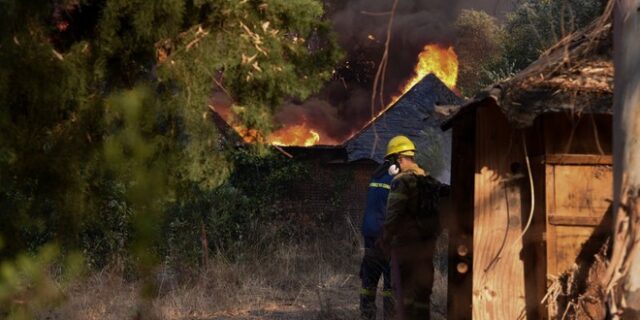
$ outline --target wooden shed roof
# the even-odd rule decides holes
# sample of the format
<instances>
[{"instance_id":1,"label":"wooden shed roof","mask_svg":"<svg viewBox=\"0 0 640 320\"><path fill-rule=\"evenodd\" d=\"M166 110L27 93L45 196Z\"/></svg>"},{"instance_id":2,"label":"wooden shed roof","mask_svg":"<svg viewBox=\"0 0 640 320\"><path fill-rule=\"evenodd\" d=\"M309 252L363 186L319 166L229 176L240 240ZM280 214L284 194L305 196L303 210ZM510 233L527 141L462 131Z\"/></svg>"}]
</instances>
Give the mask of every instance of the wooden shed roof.
<instances>
[{"instance_id":1,"label":"wooden shed roof","mask_svg":"<svg viewBox=\"0 0 640 320\"><path fill-rule=\"evenodd\" d=\"M545 52L527 68L507 80L498 83L480 92L458 112L443 123L442 128L449 129L457 117L468 110L488 102L495 102L515 127L527 127L532 125L535 118L544 113L566 111L577 113L611 113L613 101L613 72L611 23L613 5L611 1L607 6L603 15L581 30L567 36Z\"/></svg>"}]
</instances>

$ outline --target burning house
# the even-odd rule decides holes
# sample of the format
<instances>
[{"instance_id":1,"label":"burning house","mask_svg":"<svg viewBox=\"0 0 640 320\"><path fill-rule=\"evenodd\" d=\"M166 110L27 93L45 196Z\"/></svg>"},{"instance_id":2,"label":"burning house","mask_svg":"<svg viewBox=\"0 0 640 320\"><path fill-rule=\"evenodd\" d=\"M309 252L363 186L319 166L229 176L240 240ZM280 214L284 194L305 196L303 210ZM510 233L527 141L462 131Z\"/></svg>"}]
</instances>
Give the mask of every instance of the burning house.
<instances>
[{"instance_id":1,"label":"burning house","mask_svg":"<svg viewBox=\"0 0 640 320\"><path fill-rule=\"evenodd\" d=\"M461 104L462 100L433 74L429 74L418 82L392 104L374 118L359 131L340 145L281 146L274 143L273 147L284 156L307 164L313 174L313 179L308 179L296 187L297 193L286 206L294 212L305 212L309 214L324 215L332 203L341 202L337 207L349 217L357 229L364 207L368 182L375 168L382 163L388 140L396 135L403 134L414 140L421 151L418 156L425 161L426 168L432 170L443 181L449 181L449 162L442 159L450 159L451 147L451 133L441 131L438 124L450 114L451 109ZM239 146L243 144L243 138L219 115L214 112L213 121L223 135L226 142ZM340 193L343 200L336 198L336 193Z\"/></svg>"},{"instance_id":2,"label":"burning house","mask_svg":"<svg viewBox=\"0 0 640 320\"><path fill-rule=\"evenodd\" d=\"M418 82L396 102L373 119L356 134L343 143L347 153L347 161L352 162L367 159L378 163L382 163L388 141L393 137L400 134L405 135L417 144L419 161L423 167L434 174L439 180L448 182L450 173L448 166L450 162L450 149L451 139L450 134L440 132L439 126L443 118L462 103L462 99L454 93L435 75L429 74Z\"/></svg>"},{"instance_id":3,"label":"burning house","mask_svg":"<svg viewBox=\"0 0 640 320\"><path fill-rule=\"evenodd\" d=\"M440 180L448 183L450 175L451 143L451 133L440 130L440 123L464 102L454 91L457 78L458 62L453 48L430 43L419 54L413 77L405 81L399 90L399 94L391 98L391 103L340 144L326 145L326 132L315 126L313 117L300 117L304 120L299 123L290 123L263 139L286 158L306 164L312 177L299 182L293 189L288 199L284 199L279 205L302 221L312 221L317 218L326 219L339 230L347 223L354 231L351 235L359 235L359 229L364 209L369 181L375 168L382 163L387 143L393 137L401 134L409 137L418 145L417 159L420 165ZM446 314L446 249L441 249L439 257L441 262L436 271L436 282L441 283L434 291L436 313ZM239 141L252 142L252 135L246 136L247 130L240 127L230 128L225 118L216 115L217 122L223 121L218 128L236 137L225 140L235 142ZM442 248L447 247L444 239Z\"/></svg>"},{"instance_id":4,"label":"burning house","mask_svg":"<svg viewBox=\"0 0 640 320\"><path fill-rule=\"evenodd\" d=\"M284 154L298 161L305 161L311 166L314 177L298 188L300 194L295 196L298 211L321 210L334 200L335 190L341 190L347 200L340 209L356 220L356 227L364 208L368 182L375 168L382 163L388 140L399 134L406 135L415 141L424 160L432 160L440 164L435 166L427 163L427 168L432 167L438 170L438 175L442 180L449 181L449 164L441 159L450 159L450 134L439 129L440 122L449 114L449 110L463 101L435 76L431 74L425 77L394 103L367 124L357 133L340 145L332 146L319 145L311 146L282 146L278 147Z\"/></svg>"},{"instance_id":5,"label":"burning house","mask_svg":"<svg viewBox=\"0 0 640 320\"><path fill-rule=\"evenodd\" d=\"M580 32L568 36L546 52L533 64L507 81L499 83L479 94L444 124L443 129L452 128L452 184L453 210L450 234L449 319L529 319L562 318L565 311L574 318L601 319L604 311L602 292L587 283L598 278L599 260L595 258L610 230L609 200L612 196L612 99L613 75L610 6L605 15ZM577 297L590 297L581 299L569 310L569 300Z\"/></svg>"}]
</instances>

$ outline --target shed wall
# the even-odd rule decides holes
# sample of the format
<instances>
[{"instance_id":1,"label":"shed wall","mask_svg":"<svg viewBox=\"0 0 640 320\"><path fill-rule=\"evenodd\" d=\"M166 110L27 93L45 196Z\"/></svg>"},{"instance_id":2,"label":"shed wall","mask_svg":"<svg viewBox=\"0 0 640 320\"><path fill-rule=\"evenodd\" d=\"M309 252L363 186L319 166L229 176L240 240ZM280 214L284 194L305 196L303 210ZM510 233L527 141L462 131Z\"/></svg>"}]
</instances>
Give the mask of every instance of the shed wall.
<instances>
[{"instance_id":1,"label":"shed wall","mask_svg":"<svg viewBox=\"0 0 640 320\"><path fill-rule=\"evenodd\" d=\"M453 128L452 186L453 214L451 219L449 319L467 319L470 313L475 319L513 319L526 317L530 319L548 319L547 307L539 303L546 294L549 277L556 276L576 263L581 263L599 249L606 237L593 234L596 229L609 230L605 225L608 204L605 199L610 198L611 115L578 115L566 112L546 114L539 117L532 126L523 131L512 129L499 109L493 103L485 103L458 118ZM468 275L456 271L457 264L464 261L457 249L467 235L472 235L473 243L469 245L470 253L466 258L474 260ZM535 203L531 224L526 234L519 238L528 219L531 203ZM527 172L523 142L525 140L532 171L531 181ZM474 175L466 171L470 160L475 160ZM530 182L533 182L535 201L530 192ZM466 199L469 194L474 195L470 201ZM473 284L465 288L465 281ZM472 300L472 310L466 309L470 304Z\"/></svg>"},{"instance_id":2,"label":"shed wall","mask_svg":"<svg viewBox=\"0 0 640 320\"><path fill-rule=\"evenodd\" d=\"M539 135L544 136L545 154L573 154L612 155L612 119L611 115L599 115L587 114L577 115L570 113L553 113L544 115L540 119L543 125L542 130Z\"/></svg>"},{"instance_id":3,"label":"shed wall","mask_svg":"<svg viewBox=\"0 0 640 320\"><path fill-rule=\"evenodd\" d=\"M474 168L473 164L475 157L475 109L460 117L452 129L452 154L456 156L451 158L451 184L452 210L445 220L450 231L449 243L448 286L448 319L471 319L472 313L472 281L474 272L472 267L473 255L474 190Z\"/></svg>"},{"instance_id":4,"label":"shed wall","mask_svg":"<svg viewBox=\"0 0 640 320\"><path fill-rule=\"evenodd\" d=\"M525 314L525 279L523 262L520 257L522 246L521 238L523 209L521 193L525 179L522 173L523 163L523 151L521 133L511 128L503 114L494 106L477 109L474 202L475 207L473 246L473 319L517 319Z\"/></svg>"}]
</instances>

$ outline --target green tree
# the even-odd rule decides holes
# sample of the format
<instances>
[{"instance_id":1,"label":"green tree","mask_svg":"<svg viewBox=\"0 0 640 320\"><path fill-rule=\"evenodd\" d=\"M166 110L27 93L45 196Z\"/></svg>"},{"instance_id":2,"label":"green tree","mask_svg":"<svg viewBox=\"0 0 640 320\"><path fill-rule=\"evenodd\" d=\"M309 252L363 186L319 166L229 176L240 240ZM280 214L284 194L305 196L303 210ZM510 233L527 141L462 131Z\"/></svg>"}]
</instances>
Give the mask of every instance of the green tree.
<instances>
[{"instance_id":1,"label":"green tree","mask_svg":"<svg viewBox=\"0 0 640 320\"><path fill-rule=\"evenodd\" d=\"M119 237L132 243L130 247L144 266L154 263L153 247L156 242L164 211L170 204L187 201L192 190L210 190L223 183L233 166L226 156L207 114L209 98L213 90L224 90L235 102L234 108L244 125L268 131L272 112L286 97L304 98L320 88L340 56L328 24L323 19L322 3L316 0L158 0L90 0L30 1L0 0L0 182L0 236L8 240L0 250L0 256L8 266L15 256L26 250L35 251L46 243L56 243L66 250L82 247L92 249L82 241ZM114 221L133 226L131 232L108 232L95 220ZM7 287L0 277L0 289L12 288L3 298L28 287Z\"/></svg>"},{"instance_id":2,"label":"green tree","mask_svg":"<svg viewBox=\"0 0 640 320\"><path fill-rule=\"evenodd\" d=\"M505 35L504 44L505 56L502 66L512 64L515 70L521 70L537 59L542 52L557 42L566 35L585 26L601 14L604 8L603 1L597 0L519 0L516 6L516 10L508 15L505 25Z\"/></svg>"},{"instance_id":3,"label":"green tree","mask_svg":"<svg viewBox=\"0 0 640 320\"><path fill-rule=\"evenodd\" d=\"M457 35L455 47L459 58L459 80L457 85L464 95L472 95L477 91L490 84L491 80L486 70L490 68L500 59L503 52L502 44L503 34L502 27L498 24L497 20L483 11L469 10L463 10L457 18L455 25Z\"/></svg>"}]
</instances>

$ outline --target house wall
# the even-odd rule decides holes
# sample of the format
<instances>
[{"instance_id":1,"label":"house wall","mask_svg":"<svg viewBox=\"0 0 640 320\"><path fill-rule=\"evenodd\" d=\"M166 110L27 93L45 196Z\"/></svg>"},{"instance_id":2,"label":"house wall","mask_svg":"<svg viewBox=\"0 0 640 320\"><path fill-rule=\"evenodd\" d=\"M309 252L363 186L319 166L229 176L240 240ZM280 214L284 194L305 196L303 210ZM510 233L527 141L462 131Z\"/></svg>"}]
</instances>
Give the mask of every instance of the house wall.
<instances>
[{"instance_id":1,"label":"house wall","mask_svg":"<svg viewBox=\"0 0 640 320\"><path fill-rule=\"evenodd\" d=\"M331 164L319 161L307 160L308 171L311 176L296 183L294 190L283 202L283 207L300 221L310 227L321 224L330 226L338 237L347 237L355 241L359 241L362 216L364 212L368 183L377 164L371 161L352 163Z\"/></svg>"}]
</instances>

